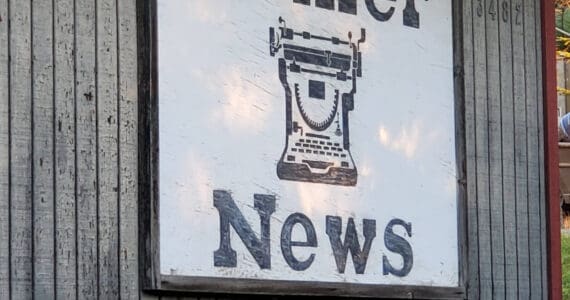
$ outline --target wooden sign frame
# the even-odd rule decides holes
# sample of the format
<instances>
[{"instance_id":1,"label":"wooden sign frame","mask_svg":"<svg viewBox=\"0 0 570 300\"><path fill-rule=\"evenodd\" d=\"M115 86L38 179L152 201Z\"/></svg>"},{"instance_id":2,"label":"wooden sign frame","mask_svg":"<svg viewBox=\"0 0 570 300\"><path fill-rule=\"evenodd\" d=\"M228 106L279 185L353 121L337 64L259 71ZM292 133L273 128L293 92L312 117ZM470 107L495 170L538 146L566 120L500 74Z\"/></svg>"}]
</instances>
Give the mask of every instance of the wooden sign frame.
<instances>
[{"instance_id":1,"label":"wooden sign frame","mask_svg":"<svg viewBox=\"0 0 570 300\"><path fill-rule=\"evenodd\" d=\"M241 279L232 279L163 275L160 272L159 239L159 210L158 111L159 107L158 103L157 22L157 7L156 0L137 0L139 107L139 239L141 281L143 289L150 292L174 292L242 294L295 295L405 298L462 299L466 297L467 251L466 166L464 84L463 79L463 48L462 1L452 1L453 11L454 93L456 130L455 135L456 153L457 183L459 283L459 287L441 287L332 283Z\"/></svg>"}]
</instances>

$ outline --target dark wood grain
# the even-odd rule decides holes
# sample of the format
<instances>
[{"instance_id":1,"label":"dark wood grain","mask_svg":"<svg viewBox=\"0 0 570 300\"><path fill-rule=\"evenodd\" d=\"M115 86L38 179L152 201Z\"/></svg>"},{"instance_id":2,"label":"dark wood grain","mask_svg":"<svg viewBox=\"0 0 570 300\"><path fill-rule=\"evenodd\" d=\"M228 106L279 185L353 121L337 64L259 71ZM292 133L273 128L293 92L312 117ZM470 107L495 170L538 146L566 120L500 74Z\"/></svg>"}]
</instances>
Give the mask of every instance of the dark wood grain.
<instances>
[{"instance_id":1,"label":"dark wood grain","mask_svg":"<svg viewBox=\"0 0 570 300\"><path fill-rule=\"evenodd\" d=\"M236 279L230 280L218 278L198 277L168 276L162 276L161 288L168 291L186 291L191 290L195 293L224 293L248 295L273 295L306 296L310 295L350 297L383 298L410 298L433 299L460 299L464 298L464 288L450 288L415 286L410 286L359 284L316 283L312 282L280 281L254 280L248 279Z\"/></svg>"}]
</instances>

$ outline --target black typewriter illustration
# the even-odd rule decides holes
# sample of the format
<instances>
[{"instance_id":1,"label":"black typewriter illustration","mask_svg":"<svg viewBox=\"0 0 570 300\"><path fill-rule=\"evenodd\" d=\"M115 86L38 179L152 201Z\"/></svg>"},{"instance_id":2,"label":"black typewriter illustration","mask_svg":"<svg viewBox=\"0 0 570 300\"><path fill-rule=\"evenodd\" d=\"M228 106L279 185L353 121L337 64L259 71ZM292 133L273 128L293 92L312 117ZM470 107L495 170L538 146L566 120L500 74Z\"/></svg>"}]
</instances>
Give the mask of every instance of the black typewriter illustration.
<instances>
[{"instance_id":1,"label":"black typewriter illustration","mask_svg":"<svg viewBox=\"0 0 570 300\"><path fill-rule=\"evenodd\" d=\"M356 78L362 76L362 55L360 51L360 44L365 42L365 30L361 28L361 35L358 41L354 39L350 31L345 38L317 35L304 31L296 31L288 27L283 19L279 18L279 27L269 29L271 56L278 57L279 78L285 91L286 133L285 148L277 166L277 174L279 179L347 186L354 186L357 182L358 173L350 151L349 128L349 112L354 109L354 96L356 92Z\"/></svg>"}]
</instances>

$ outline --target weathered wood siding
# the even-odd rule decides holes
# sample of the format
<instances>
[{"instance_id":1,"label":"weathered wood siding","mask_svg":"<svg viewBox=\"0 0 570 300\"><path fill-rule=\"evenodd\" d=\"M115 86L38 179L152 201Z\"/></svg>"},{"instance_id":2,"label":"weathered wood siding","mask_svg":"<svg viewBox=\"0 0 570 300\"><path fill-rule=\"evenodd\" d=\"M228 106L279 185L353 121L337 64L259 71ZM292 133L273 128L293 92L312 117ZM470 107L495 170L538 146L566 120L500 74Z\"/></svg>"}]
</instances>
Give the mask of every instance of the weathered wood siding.
<instances>
[{"instance_id":1,"label":"weathered wood siding","mask_svg":"<svg viewBox=\"0 0 570 300\"><path fill-rule=\"evenodd\" d=\"M137 63L136 0L0 0L0 242L0 299L91 299L157 299L140 291L138 262ZM540 0L471 0L463 2L463 24L466 140L468 211L468 294L470 299L546 299L546 256L542 81L541 71Z\"/></svg>"},{"instance_id":2,"label":"weathered wood siding","mask_svg":"<svg viewBox=\"0 0 570 300\"><path fill-rule=\"evenodd\" d=\"M138 253L137 166L137 69L136 0L34 0L0 0L0 242L0 299L93 299L139 299Z\"/></svg>"},{"instance_id":3,"label":"weathered wood siding","mask_svg":"<svg viewBox=\"0 0 570 300\"><path fill-rule=\"evenodd\" d=\"M468 244L469 252L468 295L470 299L547 299L546 283L545 206L543 129L542 62L540 26L540 1L528 0L497 1L492 0L463 1L465 99L466 111L467 186L468 200Z\"/></svg>"}]
</instances>

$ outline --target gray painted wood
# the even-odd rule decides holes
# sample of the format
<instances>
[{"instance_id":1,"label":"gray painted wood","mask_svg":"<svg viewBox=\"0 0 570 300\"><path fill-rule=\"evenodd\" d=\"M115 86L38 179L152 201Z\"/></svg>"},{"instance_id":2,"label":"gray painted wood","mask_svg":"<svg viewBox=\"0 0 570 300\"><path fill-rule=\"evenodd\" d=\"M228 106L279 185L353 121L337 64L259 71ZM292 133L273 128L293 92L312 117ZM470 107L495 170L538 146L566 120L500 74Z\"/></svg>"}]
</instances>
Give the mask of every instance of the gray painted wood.
<instances>
[{"instance_id":1,"label":"gray painted wood","mask_svg":"<svg viewBox=\"0 0 570 300\"><path fill-rule=\"evenodd\" d=\"M120 293L121 299L137 299L139 294L138 249L138 243L137 239L138 231L138 187L137 183L138 173L138 157L137 153L138 141L138 92L137 81L132 79L137 78L137 57L136 0L131 0L118 1L118 44L119 108L119 171L121 175L119 179L119 221L119 239Z\"/></svg>"},{"instance_id":2,"label":"gray painted wood","mask_svg":"<svg viewBox=\"0 0 570 300\"><path fill-rule=\"evenodd\" d=\"M0 299L49 299L56 295L58 299L160 299L141 291L139 285L138 254L138 121L136 13L136 0L53 0L0 0L0 241L8 241L0 244ZM540 16L538 0L472 0L463 2L465 124L467 161L469 298L546 299L546 229L543 140ZM178 295L170 299L250 299L246 296L226 296L219 298ZM255 299L281 299L277 297L255 296ZM509 11L505 22L502 14Z\"/></svg>"},{"instance_id":3,"label":"gray painted wood","mask_svg":"<svg viewBox=\"0 0 570 300\"><path fill-rule=\"evenodd\" d=\"M542 60L543 54L542 47L535 47L536 53L536 78L537 100L537 115L538 137L538 161L539 181L538 185L539 191L538 199L539 203L540 227L539 236L541 252L540 262L541 266L541 278L539 279L541 283L541 298L548 299L548 274L547 268L548 264L547 260L548 256L547 241L547 217L546 213L547 209L546 196L545 177L544 142L544 114L543 83L543 65ZM540 4L535 4L535 35L537 44L542 43L542 10Z\"/></svg>"},{"instance_id":4,"label":"gray painted wood","mask_svg":"<svg viewBox=\"0 0 570 300\"><path fill-rule=\"evenodd\" d=\"M96 7L97 73L97 129L98 189L98 208L99 272L99 298L118 298L119 285L118 278L119 264L118 259L119 243L118 216L119 212L118 152L118 95L117 34L117 9L115 0L99 0Z\"/></svg>"},{"instance_id":5,"label":"gray painted wood","mask_svg":"<svg viewBox=\"0 0 570 300\"><path fill-rule=\"evenodd\" d=\"M527 133L528 137L527 142L527 158L528 173L527 177L528 209L528 223L529 229L528 233L529 245L529 287L531 299L539 299L542 297L541 288L541 243L540 238L539 181L539 176L538 133L538 96L536 87L537 79L537 68L536 45L541 43L537 39L535 33L536 1L529 1L528 9L525 12L525 23L524 30L531 34L525 34L526 51L526 60L527 70L526 74L527 90L526 104L527 110Z\"/></svg>"},{"instance_id":6,"label":"gray painted wood","mask_svg":"<svg viewBox=\"0 0 570 300\"><path fill-rule=\"evenodd\" d=\"M547 216L546 211L547 211L545 179L545 167L539 167L539 185L540 221L541 249L542 253L541 262L541 284L542 298L547 300L549 296L547 287L548 283L547 268L548 264L547 245ZM537 67L537 82L536 86L537 90L538 110L537 119L538 117L538 144L539 166L545 166L544 153L544 144L545 140L544 129L544 108L543 89L542 84L543 80L542 69L543 66L542 59L543 54L542 47L536 47L536 55L537 59L536 63ZM542 19L542 11L538 4L535 13L535 32L537 39L537 43L541 41Z\"/></svg>"},{"instance_id":7,"label":"gray painted wood","mask_svg":"<svg viewBox=\"0 0 570 300\"><path fill-rule=\"evenodd\" d=\"M502 2L499 8L499 24L500 58L501 106L502 158L502 169L503 205L502 212L504 216L503 222L504 234L504 263L505 299L516 299L517 295L517 267L516 244L516 218L515 195L515 175L514 146L516 139L514 132L514 101L513 48L512 40L513 28L517 26L513 21L516 21L516 14L512 13L520 3L520 0L509 2Z\"/></svg>"},{"instance_id":8,"label":"gray painted wood","mask_svg":"<svg viewBox=\"0 0 570 300\"><path fill-rule=\"evenodd\" d=\"M467 185L467 208L469 213L467 228L478 228L478 220L475 216L477 211L477 186L476 177L475 130L475 90L473 84L464 84L465 110L466 157ZM463 30L464 38L463 43L465 51L464 58L464 78L465 82L474 83L474 52L466 49L473 49L474 40L473 37L474 14L473 7L473 1L465 1L463 4ZM468 264L469 268L467 294L469 299L479 299L479 274L478 235L474 234L468 234Z\"/></svg>"},{"instance_id":9,"label":"gray painted wood","mask_svg":"<svg viewBox=\"0 0 570 300\"><path fill-rule=\"evenodd\" d=\"M518 297L526 299L530 298L530 286L529 282L530 278L529 267L529 245L528 234L529 230L528 217L528 180L527 182L529 168L527 162L529 158L528 147L528 130L527 126L529 113L526 103L528 98L533 96L529 94L528 87L529 83L526 79L530 76L528 74L527 66L525 65L523 78L525 85L520 88L524 89L524 98L519 101L516 107L521 110L515 113L515 141L517 180L517 237L518 277ZM525 30L524 26L529 20L529 0L524 0L522 9L523 13L522 19L523 21L523 30ZM528 53L531 49L527 49L529 36L525 33L522 37L523 41L524 57L523 64L525 63Z\"/></svg>"},{"instance_id":10,"label":"gray painted wood","mask_svg":"<svg viewBox=\"0 0 570 300\"><path fill-rule=\"evenodd\" d=\"M9 223L10 211L9 202L9 188L10 184L9 171L9 152L10 148L9 141L10 134L9 121L10 118L9 113L9 74L9 62L8 58L9 52L8 23L8 0L0 0L0 241L5 241L0 244L0 297L4 296L8 299L10 294L9 288L10 274L10 243L9 234L10 230Z\"/></svg>"},{"instance_id":11,"label":"gray painted wood","mask_svg":"<svg viewBox=\"0 0 570 300\"><path fill-rule=\"evenodd\" d=\"M518 273L518 298L528 299L530 295L529 286L529 256L528 249L529 245L528 240L528 206L527 183L528 170L527 161L528 158L527 147L528 134L526 126L527 119L526 104L526 99L528 96L526 90L526 69L525 62L527 49L526 48L526 33L524 30L524 26L527 16L529 0L523 0L523 5L521 9L521 21L523 25L520 36L513 36L515 42L513 47L519 48L523 52L519 56L515 56L515 72L516 76L515 83L515 91L519 93L515 98L515 134L518 138L515 144L516 203L517 215L517 255L518 263L517 267Z\"/></svg>"},{"instance_id":12,"label":"gray painted wood","mask_svg":"<svg viewBox=\"0 0 570 300\"><path fill-rule=\"evenodd\" d=\"M32 126L31 49L32 45L31 34L31 3L27 1L10 0L10 7L10 97L11 146L10 153L10 217L11 285L12 299L26 299L32 297L33 283L33 270L32 257L33 249L32 230L33 226L32 221L33 216L32 197L33 193L32 180L33 176L32 157Z\"/></svg>"},{"instance_id":13,"label":"gray painted wood","mask_svg":"<svg viewBox=\"0 0 570 300\"><path fill-rule=\"evenodd\" d=\"M489 122L488 109L487 50L486 26L487 16L487 1L481 0L475 0L473 4L473 45L477 45L480 50L474 53L474 83L475 94L474 98L475 102L475 152L476 164L475 168L477 199L477 214L478 226L476 230L478 232L479 280L480 298L485 299L492 299L492 286L493 282L491 232L489 167Z\"/></svg>"},{"instance_id":14,"label":"gray painted wood","mask_svg":"<svg viewBox=\"0 0 570 300\"><path fill-rule=\"evenodd\" d=\"M505 273L504 230L494 230L494 228L504 228L503 211L503 170L502 143L503 139L501 127L502 125L502 83L501 78L502 72L501 55L500 43L499 28L499 23L503 18L499 5L499 1L489 0L486 5L487 14L486 29L487 61L487 68L486 66L488 125L486 130L482 125L483 130L488 131L489 195L490 223L490 243L491 251L492 291L493 299L505 299Z\"/></svg>"},{"instance_id":15,"label":"gray painted wood","mask_svg":"<svg viewBox=\"0 0 570 300\"><path fill-rule=\"evenodd\" d=\"M76 193L77 251L77 295L79 299L93 299L98 296L99 284L98 242L99 238L98 223L98 166L97 111L97 104L99 100L96 82L96 62L97 58L96 29L96 10L94 1L86 0L76 0L75 5L75 49L76 53L75 60L76 75L75 82L75 94L76 112L75 116L76 152Z\"/></svg>"},{"instance_id":16,"label":"gray painted wood","mask_svg":"<svg viewBox=\"0 0 570 300\"><path fill-rule=\"evenodd\" d=\"M466 290L468 271L468 250L467 222L468 194L467 171L466 166L467 162L466 157L466 133L465 122L466 112L464 82L465 78L464 67L463 23L463 2L454 2L452 7L453 23L453 28L458 28L462 30L453 30L454 57L453 61L454 67L454 88L455 124L463 124L455 127L455 140L457 171L457 201L459 243L458 247L459 261L459 280L460 284L463 288L462 294L464 298L468 295Z\"/></svg>"},{"instance_id":17,"label":"gray painted wood","mask_svg":"<svg viewBox=\"0 0 570 300\"><path fill-rule=\"evenodd\" d=\"M54 84L55 98L55 187L54 196L56 200L55 207L55 286L57 299L74 299L77 294L76 286L77 281L76 214L76 144L75 101L75 58L74 53L75 47L74 0L56 0L54 10L54 40L55 80Z\"/></svg>"},{"instance_id":18,"label":"gray painted wood","mask_svg":"<svg viewBox=\"0 0 570 300\"><path fill-rule=\"evenodd\" d=\"M468 217L470 254L468 295L472 299L511 299L546 298L545 286L546 278L544 257L545 243L544 187L540 187L544 174L542 119L542 110L540 50L540 21L537 12L540 2L532 0L499 1L489 0L484 1L474 0L465 5L464 12L466 19L464 23L466 128L469 219Z\"/></svg>"},{"instance_id":19,"label":"gray painted wood","mask_svg":"<svg viewBox=\"0 0 570 300\"><path fill-rule=\"evenodd\" d=\"M33 144L33 233L34 297L38 299L55 299L54 280L54 193L54 110L53 25L53 4L51 0L37 0L32 2L32 60Z\"/></svg>"}]
</instances>

